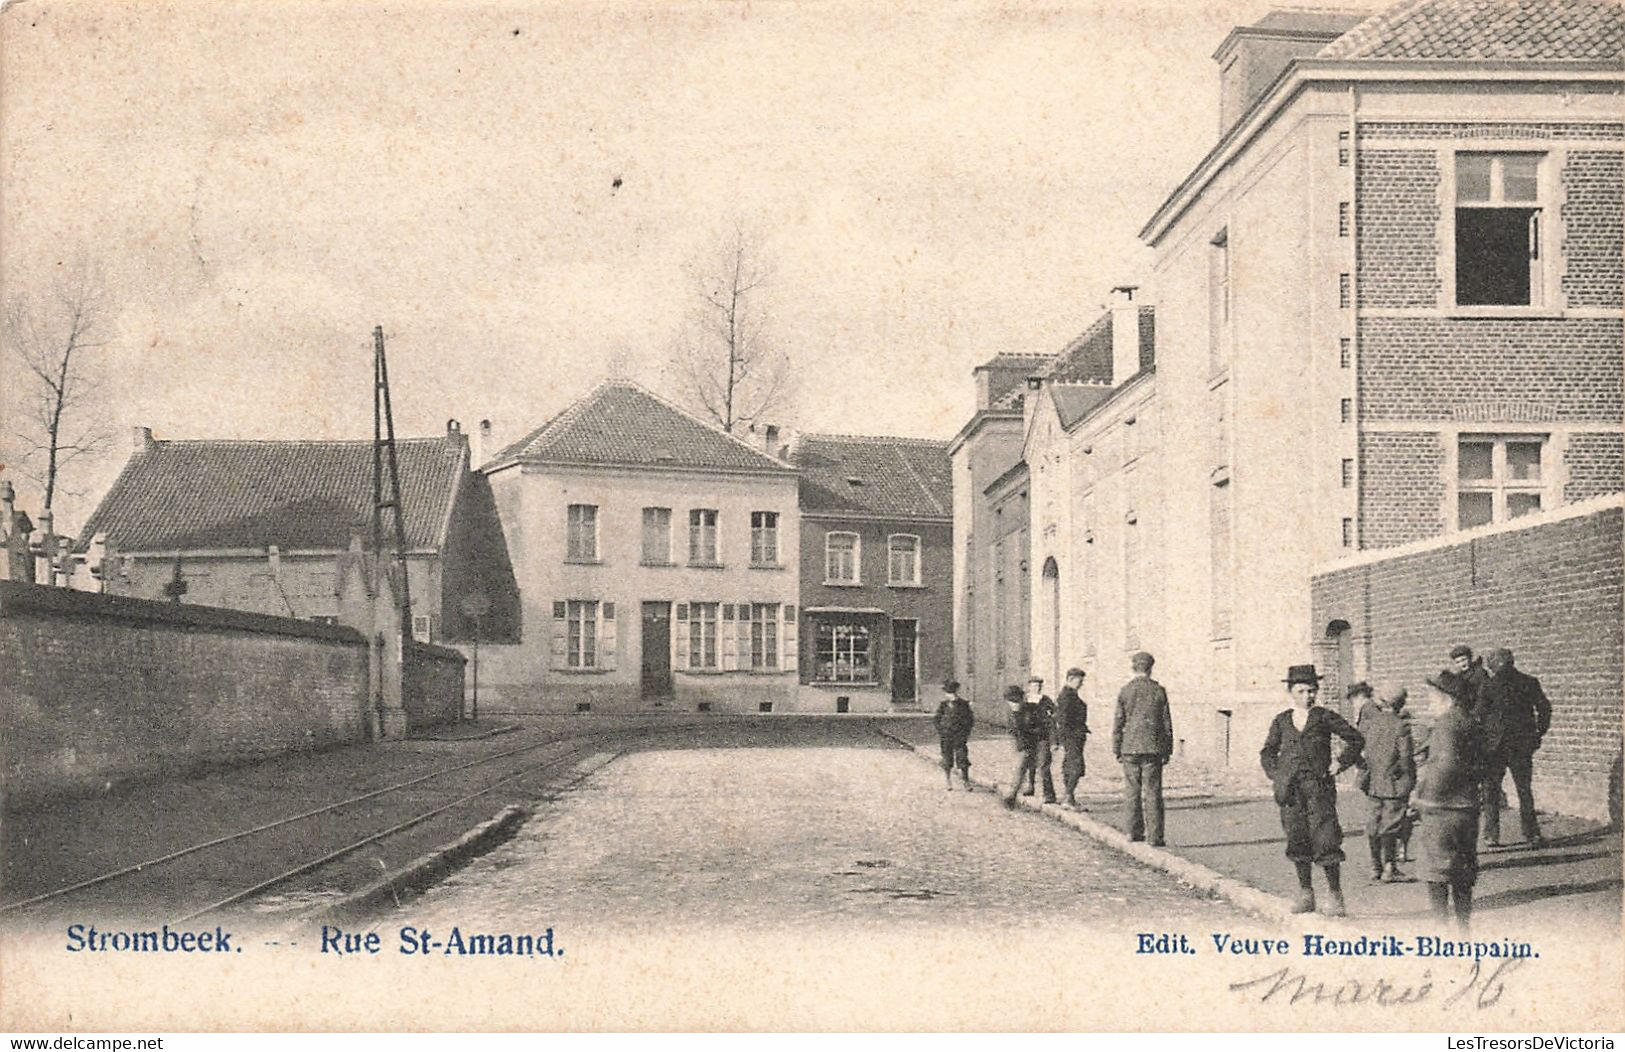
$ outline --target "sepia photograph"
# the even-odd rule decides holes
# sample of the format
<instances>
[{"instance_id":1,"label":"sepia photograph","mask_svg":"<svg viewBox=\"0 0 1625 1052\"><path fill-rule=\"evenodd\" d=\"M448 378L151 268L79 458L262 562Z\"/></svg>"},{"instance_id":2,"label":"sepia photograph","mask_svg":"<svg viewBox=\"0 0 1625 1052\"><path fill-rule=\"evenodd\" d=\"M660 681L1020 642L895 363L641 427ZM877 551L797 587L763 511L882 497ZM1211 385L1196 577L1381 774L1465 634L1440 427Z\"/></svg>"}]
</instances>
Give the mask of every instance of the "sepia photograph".
<instances>
[{"instance_id":1,"label":"sepia photograph","mask_svg":"<svg viewBox=\"0 0 1625 1052\"><path fill-rule=\"evenodd\" d=\"M548 0L9 0L0 17L0 1026L15 1034L567 1032L1600 1033L1625 1031L1621 786L1625 683L1625 5L1617 0L907 0Z\"/></svg>"}]
</instances>

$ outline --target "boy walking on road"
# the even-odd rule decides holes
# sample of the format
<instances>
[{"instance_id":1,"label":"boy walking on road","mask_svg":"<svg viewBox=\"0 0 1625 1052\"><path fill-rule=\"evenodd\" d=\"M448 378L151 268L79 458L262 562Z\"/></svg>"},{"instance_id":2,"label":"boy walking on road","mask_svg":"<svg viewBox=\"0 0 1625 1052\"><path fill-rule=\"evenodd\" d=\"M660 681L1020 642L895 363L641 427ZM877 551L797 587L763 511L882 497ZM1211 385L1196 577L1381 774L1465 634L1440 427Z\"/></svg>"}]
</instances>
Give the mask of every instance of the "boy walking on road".
<instances>
[{"instance_id":1,"label":"boy walking on road","mask_svg":"<svg viewBox=\"0 0 1625 1052\"><path fill-rule=\"evenodd\" d=\"M970 790L969 775L968 740L975 721L971 705L958 695L960 685L957 681L950 679L943 683L944 696L935 713L934 723L939 736L943 769L948 791L953 789L952 771L958 767L965 789Z\"/></svg>"}]
</instances>

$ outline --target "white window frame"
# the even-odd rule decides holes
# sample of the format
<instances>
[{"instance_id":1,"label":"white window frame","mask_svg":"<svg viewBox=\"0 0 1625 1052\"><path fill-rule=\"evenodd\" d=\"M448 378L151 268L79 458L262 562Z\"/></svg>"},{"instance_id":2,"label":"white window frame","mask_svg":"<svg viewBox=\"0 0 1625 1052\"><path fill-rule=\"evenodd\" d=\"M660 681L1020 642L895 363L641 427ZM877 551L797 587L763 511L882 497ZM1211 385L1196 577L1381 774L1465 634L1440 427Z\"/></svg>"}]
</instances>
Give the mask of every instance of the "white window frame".
<instances>
[{"instance_id":1,"label":"white window frame","mask_svg":"<svg viewBox=\"0 0 1625 1052\"><path fill-rule=\"evenodd\" d=\"M1442 149L1438 155L1441 181L1439 248L1439 276L1443 309L1457 315L1490 315L1549 314L1562 312L1567 302L1561 284L1562 268L1557 195L1558 172L1562 163L1561 151L1533 148L1534 142L1488 141L1480 143L1463 143ZM1528 305L1508 304L1460 304L1457 299L1457 208L1524 207L1527 203L1505 202L1501 158L1513 154L1537 156L1537 190L1533 208L1539 213L1537 251L1540 258L1531 261L1531 301ZM1469 154L1488 155L1492 157L1490 202L1460 202L1457 181L1457 158Z\"/></svg>"},{"instance_id":2,"label":"white window frame","mask_svg":"<svg viewBox=\"0 0 1625 1052\"><path fill-rule=\"evenodd\" d=\"M830 531L825 533L825 585L858 585L862 583L861 560L862 539L858 533L846 531ZM852 573L850 577L837 577L833 572L831 558L834 553L832 542L838 538L850 538L852 542L851 553L851 567Z\"/></svg>"},{"instance_id":3,"label":"white window frame","mask_svg":"<svg viewBox=\"0 0 1625 1052\"><path fill-rule=\"evenodd\" d=\"M1228 367L1231 358L1233 302L1233 275L1228 224L1213 236L1209 243L1209 335L1210 373L1216 375Z\"/></svg>"},{"instance_id":4,"label":"white window frame","mask_svg":"<svg viewBox=\"0 0 1625 1052\"><path fill-rule=\"evenodd\" d=\"M1449 513L1446 518L1452 533L1513 521L1507 510L1508 494L1532 494L1538 496L1541 506L1531 515L1556 507L1555 454L1552 436L1546 432L1495 431L1491 432L1463 431L1455 434L1451 449ZM1509 443L1539 444L1540 448L1540 478L1536 480L1511 479L1507 466L1507 447ZM1463 443L1491 444L1491 477L1487 480L1462 480L1460 476L1460 452ZM1461 497L1465 493L1490 493L1492 498L1491 520L1472 527L1460 526Z\"/></svg>"},{"instance_id":5,"label":"white window frame","mask_svg":"<svg viewBox=\"0 0 1625 1052\"><path fill-rule=\"evenodd\" d=\"M864 684L877 682L873 653L876 633L868 625L855 622L819 621L814 630L814 667L818 682ZM856 659L857 649L849 644L861 633L864 641L865 675L859 676ZM826 630L831 639L829 676L822 675L824 650L822 642ZM845 672L842 671L842 640L838 638L842 629L847 630L847 646L844 652L847 664Z\"/></svg>"},{"instance_id":6,"label":"white window frame","mask_svg":"<svg viewBox=\"0 0 1625 1052\"><path fill-rule=\"evenodd\" d=\"M565 666L572 670L600 668L602 634L600 630L600 600L566 600L566 631Z\"/></svg>"},{"instance_id":7,"label":"white window frame","mask_svg":"<svg viewBox=\"0 0 1625 1052\"><path fill-rule=\"evenodd\" d=\"M585 503L572 503L567 506L566 561L573 563L595 563L600 561L599 526L598 505ZM577 509L591 510L591 554L582 555L575 550L575 542L581 534L575 521Z\"/></svg>"},{"instance_id":8,"label":"white window frame","mask_svg":"<svg viewBox=\"0 0 1625 1052\"><path fill-rule=\"evenodd\" d=\"M673 566L672 551L672 508L662 506L645 506L642 511L642 531L640 535L640 544L641 548L640 561L642 565L655 566ZM665 512L664 556L659 559L651 558L648 546L650 516L651 512Z\"/></svg>"},{"instance_id":9,"label":"white window frame","mask_svg":"<svg viewBox=\"0 0 1625 1052\"><path fill-rule=\"evenodd\" d=\"M691 602L687 604L688 611L687 628L689 633L688 648L688 669L692 671L720 671L722 654L721 631L722 627L721 604L717 602ZM710 662L706 661L705 647L708 642L710 646ZM704 615L707 611L711 616L707 619Z\"/></svg>"},{"instance_id":10,"label":"white window frame","mask_svg":"<svg viewBox=\"0 0 1625 1052\"><path fill-rule=\"evenodd\" d=\"M781 667L780 652L782 644L782 635L780 623L781 609L780 604L768 603L742 604L748 612L748 632L742 633L748 654L748 669L757 672L779 672ZM740 665L747 665L745 660Z\"/></svg>"},{"instance_id":11,"label":"white window frame","mask_svg":"<svg viewBox=\"0 0 1625 1052\"><path fill-rule=\"evenodd\" d=\"M691 508L689 514L688 564L694 566L716 567L722 565L721 554L721 540L720 511L715 508ZM704 552L699 552L696 538L703 538L706 527L704 518L708 513L711 518L709 526L711 533L711 547L708 559L703 557Z\"/></svg>"},{"instance_id":12,"label":"white window frame","mask_svg":"<svg viewBox=\"0 0 1625 1052\"><path fill-rule=\"evenodd\" d=\"M920 586L922 581L923 546L920 535L898 533L888 535L887 544L887 558L888 586ZM895 544L900 540L912 541L913 560L912 565L912 576L908 578L899 578L894 575L894 556L898 553Z\"/></svg>"},{"instance_id":13,"label":"white window frame","mask_svg":"<svg viewBox=\"0 0 1625 1052\"><path fill-rule=\"evenodd\" d=\"M779 524L781 516L779 512L770 510L759 510L750 512L751 536L751 565L755 567L780 567ZM764 521L759 525L758 519L766 520L771 517L771 525ZM763 551L769 541L771 542L771 551Z\"/></svg>"}]
</instances>

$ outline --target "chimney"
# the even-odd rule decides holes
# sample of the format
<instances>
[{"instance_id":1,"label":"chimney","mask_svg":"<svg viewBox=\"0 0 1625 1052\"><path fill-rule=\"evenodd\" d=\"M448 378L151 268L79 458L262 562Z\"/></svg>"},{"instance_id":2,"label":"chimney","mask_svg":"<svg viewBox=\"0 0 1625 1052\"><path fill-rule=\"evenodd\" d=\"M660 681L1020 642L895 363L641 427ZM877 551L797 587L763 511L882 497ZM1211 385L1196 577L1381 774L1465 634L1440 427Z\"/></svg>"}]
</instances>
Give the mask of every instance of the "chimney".
<instances>
[{"instance_id":1,"label":"chimney","mask_svg":"<svg viewBox=\"0 0 1625 1052\"><path fill-rule=\"evenodd\" d=\"M1212 56L1220 67L1220 110L1219 133L1222 137L1272 85L1287 67L1296 59L1312 57L1329 43L1360 22L1370 13L1350 10L1298 8L1280 8L1271 11L1252 25L1235 27Z\"/></svg>"},{"instance_id":2,"label":"chimney","mask_svg":"<svg viewBox=\"0 0 1625 1052\"><path fill-rule=\"evenodd\" d=\"M1140 371L1140 338L1139 305L1134 301L1138 286L1117 286L1112 290L1111 305L1112 360L1111 382L1115 386L1120 386Z\"/></svg>"},{"instance_id":3,"label":"chimney","mask_svg":"<svg viewBox=\"0 0 1625 1052\"><path fill-rule=\"evenodd\" d=\"M498 449L494 434L492 421L488 419L480 419L476 433L470 441L470 467L477 470L492 457Z\"/></svg>"},{"instance_id":4,"label":"chimney","mask_svg":"<svg viewBox=\"0 0 1625 1052\"><path fill-rule=\"evenodd\" d=\"M144 426L132 427L131 436L132 443L131 448L132 453L140 453L150 449L155 443L152 428Z\"/></svg>"}]
</instances>

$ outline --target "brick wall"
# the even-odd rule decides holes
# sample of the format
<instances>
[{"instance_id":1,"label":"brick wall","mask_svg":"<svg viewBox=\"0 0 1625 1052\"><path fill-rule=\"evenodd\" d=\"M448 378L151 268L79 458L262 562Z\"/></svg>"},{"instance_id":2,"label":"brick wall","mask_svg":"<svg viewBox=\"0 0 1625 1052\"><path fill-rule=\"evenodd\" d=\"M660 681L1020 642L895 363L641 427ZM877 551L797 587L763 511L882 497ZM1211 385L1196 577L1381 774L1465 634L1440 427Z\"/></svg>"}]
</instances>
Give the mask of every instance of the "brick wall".
<instances>
[{"instance_id":1,"label":"brick wall","mask_svg":"<svg viewBox=\"0 0 1625 1052\"><path fill-rule=\"evenodd\" d=\"M1438 434L1425 432L1363 432L1360 438L1360 543L1363 548L1385 548L1437 535L1445 529L1440 517L1445 497L1443 473L1444 452Z\"/></svg>"},{"instance_id":2,"label":"brick wall","mask_svg":"<svg viewBox=\"0 0 1625 1052\"><path fill-rule=\"evenodd\" d=\"M1625 413L1625 374L1621 374L1625 327L1619 318L1511 319L1376 318L1360 319L1358 370L1363 419L1446 420L1475 418L1478 405L1507 402L1544 409L1547 419L1617 423Z\"/></svg>"},{"instance_id":3,"label":"brick wall","mask_svg":"<svg viewBox=\"0 0 1625 1052\"><path fill-rule=\"evenodd\" d=\"M1439 218L1438 186L1440 179L1436 154L1432 150L1407 151L1384 149L1360 150L1357 161L1358 209L1357 247L1361 264L1358 289L1359 307L1436 307L1440 286L1437 264L1436 234Z\"/></svg>"},{"instance_id":4,"label":"brick wall","mask_svg":"<svg viewBox=\"0 0 1625 1052\"><path fill-rule=\"evenodd\" d=\"M290 749L312 749L360 740L366 736L367 648L361 635L352 629L248 613L0 582L0 727L6 744L3 783L8 806L28 805L62 795L99 792L117 783L254 759Z\"/></svg>"},{"instance_id":5,"label":"brick wall","mask_svg":"<svg viewBox=\"0 0 1625 1052\"><path fill-rule=\"evenodd\" d=\"M1560 212L1565 225L1564 258L1566 265L1562 286L1572 307L1619 307L1625 288L1625 220L1625 156L1617 151L1570 151L1561 177L1567 196Z\"/></svg>"},{"instance_id":6,"label":"brick wall","mask_svg":"<svg viewBox=\"0 0 1625 1052\"><path fill-rule=\"evenodd\" d=\"M1590 507L1540 515L1532 524L1488 529L1458 543L1433 545L1318 573L1312 578L1312 645L1328 668L1336 663L1324 634L1332 621L1347 621L1359 653L1354 662L1374 680L1395 679L1410 686L1422 720L1428 708L1424 678L1444 666L1449 646L1463 641L1481 654L1498 645L1513 649L1520 669L1540 679L1554 709L1552 728L1536 760L1536 803L1545 809L1618 822L1621 751L1621 694L1625 686L1621 610L1625 599L1621 508L1617 499Z\"/></svg>"},{"instance_id":7,"label":"brick wall","mask_svg":"<svg viewBox=\"0 0 1625 1052\"><path fill-rule=\"evenodd\" d=\"M1564 492L1564 502L1574 502L1625 489L1625 434L1599 432L1580 432L1569 435L1565 455L1567 475Z\"/></svg>"},{"instance_id":8,"label":"brick wall","mask_svg":"<svg viewBox=\"0 0 1625 1052\"><path fill-rule=\"evenodd\" d=\"M1358 132L1360 139L1468 139L1503 140L1550 140L1554 139L1612 141L1625 137L1625 123L1503 123L1400 121L1369 121L1360 123Z\"/></svg>"}]
</instances>

